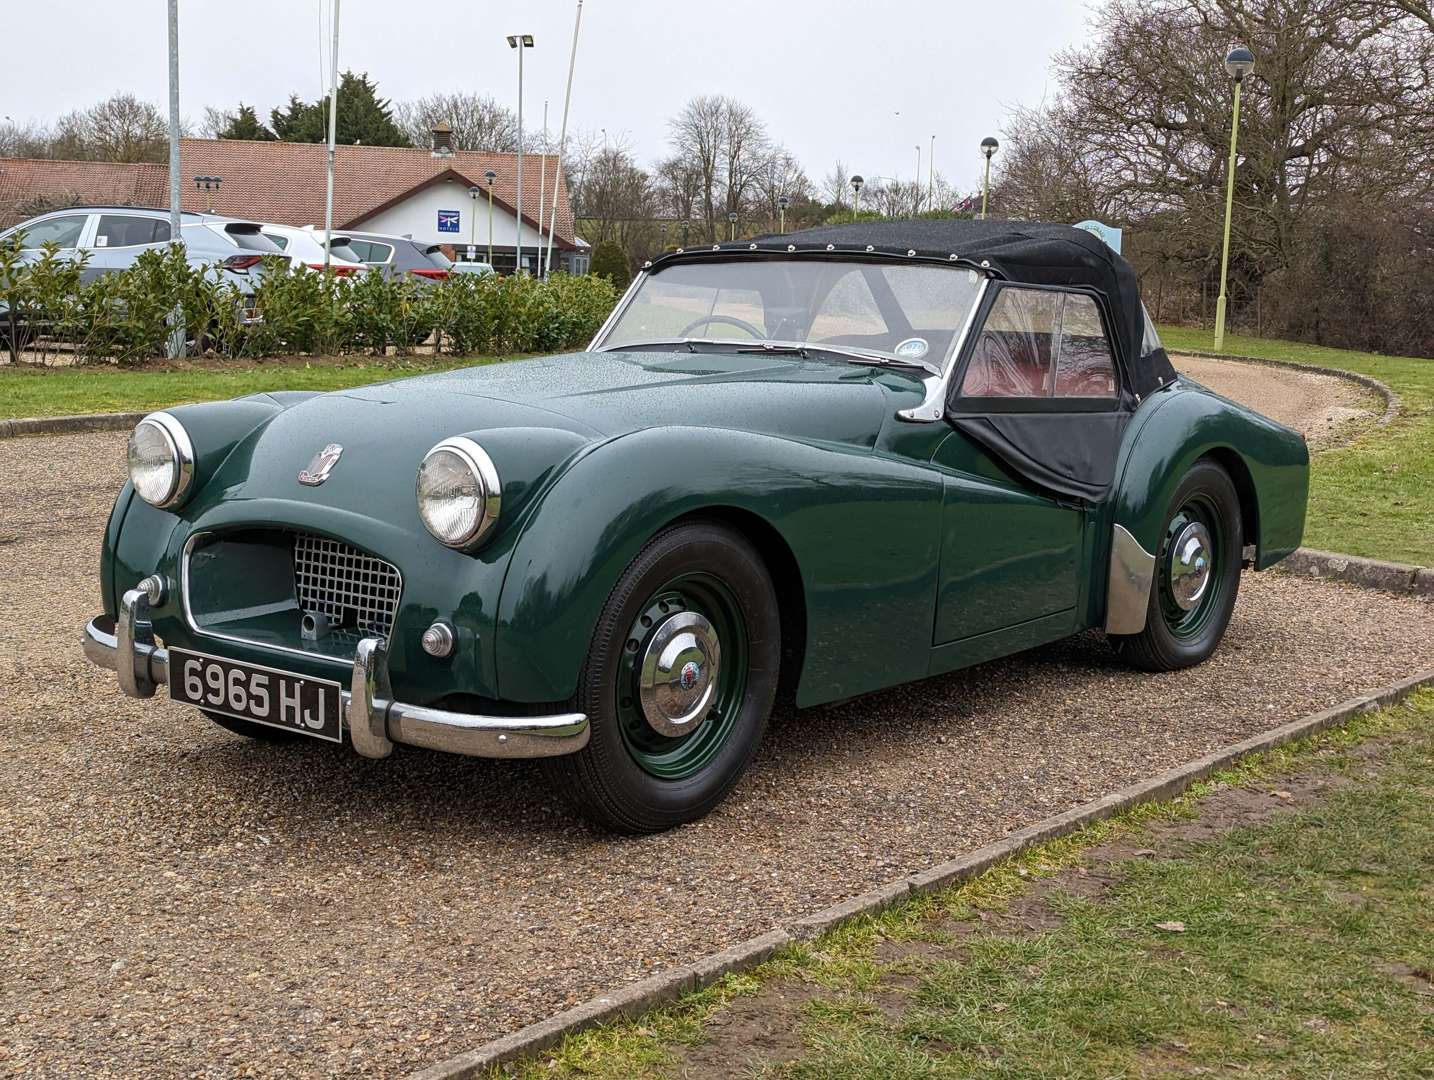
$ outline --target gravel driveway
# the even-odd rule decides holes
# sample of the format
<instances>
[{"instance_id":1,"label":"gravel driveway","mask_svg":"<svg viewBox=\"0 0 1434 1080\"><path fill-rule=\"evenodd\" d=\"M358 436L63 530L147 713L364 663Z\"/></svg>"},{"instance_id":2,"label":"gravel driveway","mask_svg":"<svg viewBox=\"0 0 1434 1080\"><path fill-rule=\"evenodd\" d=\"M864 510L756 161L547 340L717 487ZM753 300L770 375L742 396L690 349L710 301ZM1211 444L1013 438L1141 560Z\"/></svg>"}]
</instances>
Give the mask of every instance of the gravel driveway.
<instances>
[{"instance_id":1,"label":"gravel driveway","mask_svg":"<svg viewBox=\"0 0 1434 1080\"><path fill-rule=\"evenodd\" d=\"M439 1059L621 983L694 958L869 887L988 842L1021 825L1434 663L1433 605L1278 575L1247 575L1225 647L1195 671L1152 678L1116 664L1099 634L838 706L779 717L753 771L724 806L703 822L661 836L618 840L581 825L543 785L533 765L464 759L405 749L378 763L323 744L274 747L250 743L167 701L131 702L79 653L79 627L97 608L94 576L99 535L122 470L122 434L0 441L0 565L6 585L0 820L4 977L0 989L0 1071L29 1076L393 1075Z\"/></svg>"}]
</instances>

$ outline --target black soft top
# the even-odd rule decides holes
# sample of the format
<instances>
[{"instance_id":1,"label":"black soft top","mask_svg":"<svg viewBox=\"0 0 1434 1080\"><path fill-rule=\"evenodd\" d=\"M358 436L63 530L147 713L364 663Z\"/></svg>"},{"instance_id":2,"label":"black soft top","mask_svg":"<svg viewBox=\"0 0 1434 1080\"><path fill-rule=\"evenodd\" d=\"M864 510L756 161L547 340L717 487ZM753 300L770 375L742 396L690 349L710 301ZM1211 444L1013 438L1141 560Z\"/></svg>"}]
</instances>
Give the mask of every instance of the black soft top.
<instances>
[{"instance_id":1,"label":"black soft top","mask_svg":"<svg viewBox=\"0 0 1434 1080\"><path fill-rule=\"evenodd\" d=\"M1104 294L1111 308L1119 350L1127 367L1132 389L1142 397L1176 378L1163 347L1144 352L1145 319L1134 269L1094 234L1065 224L997 220L917 219L867 222L815 228L702 247L690 247L657 259L650 268L655 272L670 263L714 255L830 252L845 255L866 255L960 263L1016 283L1090 287Z\"/></svg>"}]
</instances>

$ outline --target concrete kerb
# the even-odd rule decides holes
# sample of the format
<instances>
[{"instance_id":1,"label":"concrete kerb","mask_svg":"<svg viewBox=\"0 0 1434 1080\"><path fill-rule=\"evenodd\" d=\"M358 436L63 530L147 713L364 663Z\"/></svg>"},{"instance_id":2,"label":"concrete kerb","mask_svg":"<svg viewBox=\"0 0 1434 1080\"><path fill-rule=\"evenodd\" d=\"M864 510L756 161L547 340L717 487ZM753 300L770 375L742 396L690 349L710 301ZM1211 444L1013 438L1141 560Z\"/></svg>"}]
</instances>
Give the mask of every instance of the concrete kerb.
<instances>
[{"instance_id":1,"label":"concrete kerb","mask_svg":"<svg viewBox=\"0 0 1434 1080\"><path fill-rule=\"evenodd\" d=\"M125 412L10 419L0 419L0 439L31 435L68 434L86 432L125 431L134 427L148 413L140 412Z\"/></svg>"},{"instance_id":2,"label":"concrete kerb","mask_svg":"<svg viewBox=\"0 0 1434 1080\"><path fill-rule=\"evenodd\" d=\"M1340 581L1366 588L1398 594L1434 597L1434 569L1305 548L1299 548L1274 567L1281 572Z\"/></svg>"},{"instance_id":3,"label":"concrete kerb","mask_svg":"<svg viewBox=\"0 0 1434 1080\"><path fill-rule=\"evenodd\" d=\"M1384 401L1385 407L1383 413L1376 422L1381 425L1389 424L1400 413L1400 399L1394 391L1381 381L1357 372L1299 362L1250 357L1210 351L1182 349L1176 350L1175 354L1205 359L1228 361L1278 368L1330 376L1358 384L1376 393Z\"/></svg>"},{"instance_id":4,"label":"concrete kerb","mask_svg":"<svg viewBox=\"0 0 1434 1080\"><path fill-rule=\"evenodd\" d=\"M1004 839L963 856L904 877L690 964L663 972L618 991L604 995L414 1074L411 1080L468 1080L507 1062L538 1053L587 1028L630 1017L717 982L723 975L753 968L792 943L809 940L861 916L874 914L906 897L934 892L968 879L1037 844L1066 835L1137 805L1174 798L1195 784L1249 756L1293 743L1338 725L1357 715L1398 703L1425 686L1434 686L1434 669L1427 669L1400 681L1219 750L1152 779L1141 782L1018 830Z\"/></svg>"}]
</instances>

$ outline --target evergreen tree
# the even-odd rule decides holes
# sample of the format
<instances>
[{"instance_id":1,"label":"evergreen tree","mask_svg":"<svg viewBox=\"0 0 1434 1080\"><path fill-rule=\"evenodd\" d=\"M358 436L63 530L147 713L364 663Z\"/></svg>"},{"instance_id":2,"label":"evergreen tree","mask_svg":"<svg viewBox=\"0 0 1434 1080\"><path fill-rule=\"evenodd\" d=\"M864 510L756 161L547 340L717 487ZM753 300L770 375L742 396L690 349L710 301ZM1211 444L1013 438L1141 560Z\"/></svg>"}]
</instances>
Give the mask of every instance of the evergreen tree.
<instances>
[{"instance_id":1,"label":"evergreen tree","mask_svg":"<svg viewBox=\"0 0 1434 1080\"><path fill-rule=\"evenodd\" d=\"M225 114L223 126L216 131L215 137L221 139L261 141L272 141L276 139L276 134L258 120L254 107L240 102L235 113Z\"/></svg>"},{"instance_id":2,"label":"evergreen tree","mask_svg":"<svg viewBox=\"0 0 1434 1080\"><path fill-rule=\"evenodd\" d=\"M389 101L377 97L377 87L366 75L344 72L339 85L336 141L340 144L355 144L390 146L411 146L409 140L393 120ZM319 143L327 140L327 98L312 103L301 101L297 95L291 95L288 107L271 111L271 127L277 138L284 141Z\"/></svg>"},{"instance_id":3,"label":"evergreen tree","mask_svg":"<svg viewBox=\"0 0 1434 1080\"><path fill-rule=\"evenodd\" d=\"M609 240L599 242L593 252L589 272L593 275L607 278L620 292L628 286L631 280L631 272L627 258L621 246L614 241Z\"/></svg>"}]
</instances>

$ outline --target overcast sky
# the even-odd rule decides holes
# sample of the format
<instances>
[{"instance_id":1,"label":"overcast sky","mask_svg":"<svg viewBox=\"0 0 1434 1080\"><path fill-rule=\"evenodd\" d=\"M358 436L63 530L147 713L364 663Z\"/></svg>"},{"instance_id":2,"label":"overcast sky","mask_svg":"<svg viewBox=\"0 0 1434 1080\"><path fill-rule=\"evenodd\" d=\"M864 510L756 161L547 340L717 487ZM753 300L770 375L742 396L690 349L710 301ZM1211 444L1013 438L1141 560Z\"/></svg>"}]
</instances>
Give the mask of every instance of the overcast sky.
<instances>
[{"instance_id":1,"label":"overcast sky","mask_svg":"<svg viewBox=\"0 0 1434 1080\"><path fill-rule=\"evenodd\" d=\"M916 144L922 145L924 176L933 133L938 171L962 187L980 176L979 139L996 132L1011 105L1037 103L1050 91L1049 56L1083 37L1088 11L1076 0L586 0L569 126L625 138L644 164L663 154L668 120L693 94L725 93L749 103L818 180L838 158L865 175L913 176ZM516 104L516 62L503 36L528 31L537 43L525 56L525 125L541 125L544 98L550 102L550 126L557 137L576 0L342 0L339 68L367 72L393 101L439 91L477 91ZM162 103L166 95L166 0L7 0L3 31L11 44L0 67L0 117L44 121L123 89ZM197 125L205 105L256 104L262 118L293 91L310 100L321 93L319 13L331 0L180 0L181 110Z\"/></svg>"}]
</instances>

